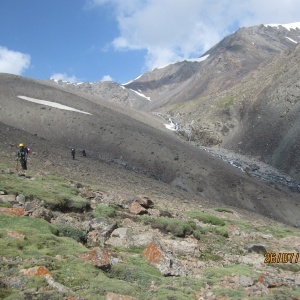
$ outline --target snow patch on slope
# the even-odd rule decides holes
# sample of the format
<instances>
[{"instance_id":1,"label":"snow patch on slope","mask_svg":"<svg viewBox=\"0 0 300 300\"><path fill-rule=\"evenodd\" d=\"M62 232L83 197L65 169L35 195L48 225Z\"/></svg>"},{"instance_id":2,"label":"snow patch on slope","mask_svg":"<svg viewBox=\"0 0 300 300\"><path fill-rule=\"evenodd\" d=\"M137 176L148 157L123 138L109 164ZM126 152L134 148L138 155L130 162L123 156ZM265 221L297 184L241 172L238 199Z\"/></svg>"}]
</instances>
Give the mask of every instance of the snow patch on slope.
<instances>
[{"instance_id":1,"label":"snow patch on slope","mask_svg":"<svg viewBox=\"0 0 300 300\"><path fill-rule=\"evenodd\" d=\"M52 107L57 108L63 110L65 110L77 112L90 115L92 114L90 113L79 110L76 109L68 106L63 105L58 103L45 100L41 100L33 98L32 98L25 96L17 96L18 98L31 102L35 103Z\"/></svg>"},{"instance_id":2,"label":"snow patch on slope","mask_svg":"<svg viewBox=\"0 0 300 300\"><path fill-rule=\"evenodd\" d=\"M148 97L141 93L132 89L129 89L138 95L142 97L147 99L147 100L151 101L150 97Z\"/></svg>"}]
</instances>

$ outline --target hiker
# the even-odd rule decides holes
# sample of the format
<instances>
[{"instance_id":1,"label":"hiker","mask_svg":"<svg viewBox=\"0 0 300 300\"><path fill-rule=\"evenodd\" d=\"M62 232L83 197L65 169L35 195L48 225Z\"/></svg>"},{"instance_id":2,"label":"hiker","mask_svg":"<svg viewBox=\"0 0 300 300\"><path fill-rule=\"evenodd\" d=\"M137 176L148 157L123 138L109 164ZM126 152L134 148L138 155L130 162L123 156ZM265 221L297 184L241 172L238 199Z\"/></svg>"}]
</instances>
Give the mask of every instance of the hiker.
<instances>
[{"instance_id":1,"label":"hiker","mask_svg":"<svg viewBox=\"0 0 300 300\"><path fill-rule=\"evenodd\" d=\"M71 152L73 160L75 159L75 149L73 148L72 147Z\"/></svg>"},{"instance_id":2,"label":"hiker","mask_svg":"<svg viewBox=\"0 0 300 300\"><path fill-rule=\"evenodd\" d=\"M20 143L19 146L19 148L17 154L17 160L20 160L21 164L23 170L27 170L27 164L28 152L29 154L28 148L25 147L24 144Z\"/></svg>"},{"instance_id":3,"label":"hiker","mask_svg":"<svg viewBox=\"0 0 300 300\"><path fill-rule=\"evenodd\" d=\"M86 151L84 150L82 150L82 153L83 157L86 157Z\"/></svg>"}]
</instances>

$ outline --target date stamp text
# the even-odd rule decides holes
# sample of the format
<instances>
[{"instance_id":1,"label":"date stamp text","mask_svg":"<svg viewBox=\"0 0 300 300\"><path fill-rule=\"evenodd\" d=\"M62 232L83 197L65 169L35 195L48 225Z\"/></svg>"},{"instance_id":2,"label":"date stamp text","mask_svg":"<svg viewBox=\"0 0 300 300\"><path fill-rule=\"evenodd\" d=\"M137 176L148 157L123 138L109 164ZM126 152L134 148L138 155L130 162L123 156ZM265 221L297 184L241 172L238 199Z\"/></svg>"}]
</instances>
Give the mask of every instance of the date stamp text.
<instances>
[{"instance_id":1,"label":"date stamp text","mask_svg":"<svg viewBox=\"0 0 300 300\"><path fill-rule=\"evenodd\" d=\"M265 260L264 258L264 263L298 263L299 257L299 253L287 252L278 253L272 252L268 252L264 254Z\"/></svg>"}]
</instances>

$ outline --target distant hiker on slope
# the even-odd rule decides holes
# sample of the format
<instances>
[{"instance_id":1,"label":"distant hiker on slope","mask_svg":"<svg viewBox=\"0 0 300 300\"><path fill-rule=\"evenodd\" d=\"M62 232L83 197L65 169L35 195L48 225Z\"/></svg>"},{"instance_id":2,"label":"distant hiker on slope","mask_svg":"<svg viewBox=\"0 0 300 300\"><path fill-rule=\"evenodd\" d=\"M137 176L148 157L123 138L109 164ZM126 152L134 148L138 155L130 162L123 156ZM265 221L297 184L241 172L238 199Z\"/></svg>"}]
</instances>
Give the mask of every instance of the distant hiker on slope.
<instances>
[{"instance_id":1,"label":"distant hiker on slope","mask_svg":"<svg viewBox=\"0 0 300 300\"><path fill-rule=\"evenodd\" d=\"M20 160L21 165L23 170L27 170L27 164L28 152L29 154L28 148L25 147L24 144L20 143L19 146L19 148L17 154L17 160Z\"/></svg>"},{"instance_id":2,"label":"distant hiker on slope","mask_svg":"<svg viewBox=\"0 0 300 300\"><path fill-rule=\"evenodd\" d=\"M86 156L86 151L84 150L82 150L82 154L85 158Z\"/></svg>"},{"instance_id":3,"label":"distant hiker on slope","mask_svg":"<svg viewBox=\"0 0 300 300\"><path fill-rule=\"evenodd\" d=\"M75 158L75 150L73 147L71 150L71 154L74 161Z\"/></svg>"}]
</instances>

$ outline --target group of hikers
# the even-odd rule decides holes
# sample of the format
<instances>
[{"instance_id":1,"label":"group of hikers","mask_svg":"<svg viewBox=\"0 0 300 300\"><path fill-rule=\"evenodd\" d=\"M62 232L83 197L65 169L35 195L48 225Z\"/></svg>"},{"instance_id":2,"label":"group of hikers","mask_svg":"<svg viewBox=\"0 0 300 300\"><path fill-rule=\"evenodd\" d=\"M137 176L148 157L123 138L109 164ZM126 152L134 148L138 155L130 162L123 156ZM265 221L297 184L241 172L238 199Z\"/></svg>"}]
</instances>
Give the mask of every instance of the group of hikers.
<instances>
[{"instance_id":1,"label":"group of hikers","mask_svg":"<svg viewBox=\"0 0 300 300\"><path fill-rule=\"evenodd\" d=\"M75 151L76 153L75 148L72 148L71 150L71 154L74 161L75 158ZM82 154L85 158L87 156L86 153L86 151L84 150L82 150Z\"/></svg>"},{"instance_id":2,"label":"group of hikers","mask_svg":"<svg viewBox=\"0 0 300 300\"><path fill-rule=\"evenodd\" d=\"M17 170L18 168L18 162L20 161L22 169L25 170L27 170L27 164L28 154L31 153L31 149L26 147L25 147L23 143L20 143L18 147L17 158ZM72 148L71 150L71 154L74 161L75 159L75 152L76 154L75 148ZM82 154L85 158L87 156L85 150L82 150Z\"/></svg>"}]
</instances>

